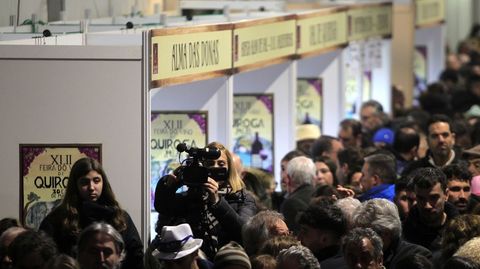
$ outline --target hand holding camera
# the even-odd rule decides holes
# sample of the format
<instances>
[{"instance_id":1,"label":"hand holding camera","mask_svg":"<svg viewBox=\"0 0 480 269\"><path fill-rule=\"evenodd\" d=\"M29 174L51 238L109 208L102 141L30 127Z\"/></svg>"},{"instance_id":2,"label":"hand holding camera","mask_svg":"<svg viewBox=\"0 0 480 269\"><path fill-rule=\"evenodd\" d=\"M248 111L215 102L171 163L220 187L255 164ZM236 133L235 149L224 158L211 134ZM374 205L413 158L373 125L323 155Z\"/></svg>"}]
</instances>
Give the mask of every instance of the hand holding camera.
<instances>
[{"instance_id":1,"label":"hand holding camera","mask_svg":"<svg viewBox=\"0 0 480 269\"><path fill-rule=\"evenodd\" d=\"M208 176L207 182L203 184L204 188L206 189L209 194L209 202L212 204L216 204L218 203L220 199L218 191L219 187L219 186L218 182L213 179L209 177Z\"/></svg>"}]
</instances>

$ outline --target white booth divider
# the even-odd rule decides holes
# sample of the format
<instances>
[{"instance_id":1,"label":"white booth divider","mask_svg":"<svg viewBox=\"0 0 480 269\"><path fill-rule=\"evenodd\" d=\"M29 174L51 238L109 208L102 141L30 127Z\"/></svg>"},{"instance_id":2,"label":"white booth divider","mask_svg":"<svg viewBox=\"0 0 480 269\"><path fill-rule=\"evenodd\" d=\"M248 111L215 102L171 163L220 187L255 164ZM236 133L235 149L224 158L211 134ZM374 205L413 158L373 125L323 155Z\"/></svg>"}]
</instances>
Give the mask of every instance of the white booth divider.
<instances>
[{"instance_id":1,"label":"white booth divider","mask_svg":"<svg viewBox=\"0 0 480 269\"><path fill-rule=\"evenodd\" d=\"M420 28L415 31L415 46L425 46L427 50L426 60L427 66L427 83L432 83L438 80L441 73L445 67L445 53L444 49L446 44L446 30L444 24L439 24L434 26L425 28Z\"/></svg>"},{"instance_id":2,"label":"white booth divider","mask_svg":"<svg viewBox=\"0 0 480 269\"><path fill-rule=\"evenodd\" d=\"M375 66L371 68L372 76L371 95L371 99L379 101L383 106L384 112L389 113L393 112L392 106L391 75L392 66L391 57L391 39L384 39L379 41L380 43L380 50L379 52L381 56L379 63L380 65L375 67Z\"/></svg>"},{"instance_id":3,"label":"white booth divider","mask_svg":"<svg viewBox=\"0 0 480 269\"><path fill-rule=\"evenodd\" d=\"M144 241L146 237L145 203L147 175L145 171L146 142L144 138L148 106L144 81L145 59L141 46L24 46L0 45L0 75L2 98L0 98L0 124L3 130L0 146L3 150L0 167L3 172L3 187L0 191L0 195L4 202L0 206L1 216L19 217L21 193L20 191L19 144L101 144L103 165L119 202L130 214Z\"/></svg>"},{"instance_id":4,"label":"white booth divider","mask_svg":"<svg viewBox=\"0 0 480 269\"><path fill-rule=\"evenodd\" d=\"M233 75L233 94L273 94L274 98L273 103L273 129L273 146L274 153L273 160L274 174L279 177L281 172L279 164L282 157L296 146L294 142L295 140L295 118L296 120L295 108L296 70L295 64L291 60L287 62Z\"/></svg>"},{"instance_id":5,"label":"white booth divider","mask_svg":"<svg viewBox=\"0 0 480 269\"><path fill-rule=\"evenodd\" d=\"M175 85L162 88L152 89L150 93L151 97L151 107L152 111L208 111L208 141L218 141L228 146L229 134L228 132L231 121L231 97L232 93L229 85L229 81L227 77L220 77L220 78L198 81L190 83Z\"/></svg>"},{"instance_id":6,"label":"white booth divider","mask_svg":"<svg viewBox=\"0 0 480 269\"><path fill-rule=\"evenodd\" d=\"M306 58L296 61L297 65L297 78L321 78L323 82L322 93L322 134L336 136L338 131L338 124L344 117L343 91L339 89L344 89L342 81L342 72L341 63L343 49L337 49L330 52L313 57Z\"/></svg>"},{"instance_id":7,"label":"white booth divider","mask_svg":"<svg viewBox=\"0 0 480 269\"><path fill-rule=\"evenodd\" d=\"M343 89L345 89L341 94L344 106L342 119L350 117L359 118L360 109L362 102L372 99L381 103L385 112L390 113L392 108L391 101L391 39L377 39L372 42L376 42L375 55L374 59L364 57L370 52L366 48L367 44L372 41L363 41L356 42L345 49L343 53L342 62L343 69L342 72L344 86ZM357 94L355 96L347 95L346 91ZM351 111L350 105L353 105L355 110ZM336 125L338 129L339 120ZM370 62L375 60L375 63Z\"/></svg>"}]
</instances>

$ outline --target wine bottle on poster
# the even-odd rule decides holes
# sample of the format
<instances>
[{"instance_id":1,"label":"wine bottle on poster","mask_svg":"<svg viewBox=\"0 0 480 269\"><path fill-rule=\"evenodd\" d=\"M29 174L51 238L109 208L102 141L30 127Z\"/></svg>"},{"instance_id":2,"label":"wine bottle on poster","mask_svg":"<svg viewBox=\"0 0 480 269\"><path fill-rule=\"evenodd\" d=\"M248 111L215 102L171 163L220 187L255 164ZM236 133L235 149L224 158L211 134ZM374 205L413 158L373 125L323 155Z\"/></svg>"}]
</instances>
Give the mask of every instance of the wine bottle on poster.
<instances>
[{"instance_id":1,"label":"wine bottle on poster","mask_svg":"<svg viewBox=\"0 0 480 269\"><path fill-rule=\"evenodd\" d=\"M311 124L312 122L311 120L308 111L307 113L306 111L304 120L302 124Z\"/></svg>"},{"instance_id":2,"label":"wine bottle on poster","mask_svg":"<svg viewBox=\"0 0 480 269\"><path fill-rule=\"evenodd\" d=\"M261 168L262 166L262 159L260 154L263 149L263 146L259 138L259 136L258 132L255 132L255 138L252 144L251 149L251 166L254 167Z\"/></svg>"}]
</instances>

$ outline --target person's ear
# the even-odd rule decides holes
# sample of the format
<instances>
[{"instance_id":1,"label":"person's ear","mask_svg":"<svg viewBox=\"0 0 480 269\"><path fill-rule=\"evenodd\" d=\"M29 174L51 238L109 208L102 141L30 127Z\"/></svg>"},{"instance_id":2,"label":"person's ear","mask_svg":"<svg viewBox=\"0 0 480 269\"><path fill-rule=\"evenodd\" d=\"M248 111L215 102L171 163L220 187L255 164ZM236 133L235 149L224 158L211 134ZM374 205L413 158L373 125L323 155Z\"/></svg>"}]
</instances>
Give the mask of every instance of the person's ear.
<instances>
[{"instance_id":1,"label":"person's ear","mask_svg":"<svg viewBox=\"0 0 480 269\"><path fill-rule=\"evenodd\" d=\"M290 186L292 186L292 180L291 176L287 174L286 176L287 178L287 183L286 181L287 184L285 185Z\"/></svg>"},{"instance_id":2,"label":"person's ear","mask_svg":"<svg viewBox=\"0 0 480 269\"><path fill-rule=\"evenodd\" d=\"M347 163L343 163L345 164L342 164L339 166L339 170L340 168L342 172L346 177L346 175L348 172L349 167Z\"/></svg>"},{"instance_id":3,"label":"person's ear","mask_svg":"<svg viewBox=\"0 0 480 269\"><path fill-rule=\"evenodd\" d=\"M418 146L413 147L410 151L410 154L414 156L414 157L418 157Z\"/></svg>"}]
</instances>

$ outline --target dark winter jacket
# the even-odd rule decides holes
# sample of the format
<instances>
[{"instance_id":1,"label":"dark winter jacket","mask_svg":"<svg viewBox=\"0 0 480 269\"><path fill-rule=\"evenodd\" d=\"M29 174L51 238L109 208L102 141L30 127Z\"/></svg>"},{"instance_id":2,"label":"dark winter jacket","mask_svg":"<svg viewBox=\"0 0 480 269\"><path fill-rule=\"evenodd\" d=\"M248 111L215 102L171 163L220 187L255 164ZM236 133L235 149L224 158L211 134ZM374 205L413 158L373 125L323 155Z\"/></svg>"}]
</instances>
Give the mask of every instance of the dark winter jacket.
<instances>
[{"instance_id":1,"label":"dark winter jacket","mask_svg":"<svg viewBox=\"0 0 480 269\"><path fill-rule=\"evenodd\" d=\"M423 223L420 218L419 212L417 206L414 206L410 212L404 224L403 229L404 239L412 243L420 245L428 249L433 252L441 248L441 243L442 235L445 224L435 227L428 226ZM454 205L448 202L445 202L444 211L447 216L445 223L456 216L459 215L458 211Z\"/></svg>"}]
</instances>

